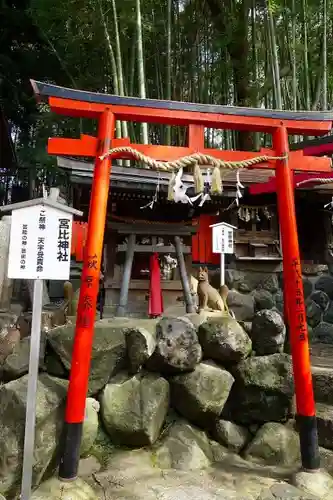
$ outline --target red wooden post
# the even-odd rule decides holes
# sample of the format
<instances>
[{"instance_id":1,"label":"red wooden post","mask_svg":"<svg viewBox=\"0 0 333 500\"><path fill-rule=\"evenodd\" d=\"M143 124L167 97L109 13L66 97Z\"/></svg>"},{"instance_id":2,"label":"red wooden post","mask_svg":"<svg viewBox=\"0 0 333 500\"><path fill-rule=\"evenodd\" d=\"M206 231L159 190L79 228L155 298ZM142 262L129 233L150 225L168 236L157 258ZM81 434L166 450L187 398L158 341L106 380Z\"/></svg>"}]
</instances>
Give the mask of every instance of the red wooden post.
<instances>
[{"instance_id":1,"label":"red wooden post","mask_svg":"<svg viewBox=\"0 0 333 500\"><path fill-rule=\"evenodd\" d=\"M303 468L309 470L319 469L320 463L315 406L312 379L304 298L296 219L294 198L293 175L287 159L276 161L276 174L278 205L283 254L284 289L286 308L289 325L296 398L297 413L296 417L299 427L301 454ZM273 145L277 155L282 156L289 153L287 128L281 125L273 134Z\"/></svg>"},{"instance_id":2,"label":"red wooden post","mask_svg":"<svg viewBox=\"0 0 333 500\"><path fill-rule=\"evenodd\" d=\"M99 145L96 156L89 215L87 241L85 248L76 326L73 349L65 418L64 439L59 471L60 478L67 480L76 479L80 454L82 427L84 419L93 339L97 297L99 288L100 271L109 188L111 165L109 157L101 161L99 157L110 149L115 127L115 119L113 114L108 108L100 115L98 135Z\"/></svg>"}]
</instances>

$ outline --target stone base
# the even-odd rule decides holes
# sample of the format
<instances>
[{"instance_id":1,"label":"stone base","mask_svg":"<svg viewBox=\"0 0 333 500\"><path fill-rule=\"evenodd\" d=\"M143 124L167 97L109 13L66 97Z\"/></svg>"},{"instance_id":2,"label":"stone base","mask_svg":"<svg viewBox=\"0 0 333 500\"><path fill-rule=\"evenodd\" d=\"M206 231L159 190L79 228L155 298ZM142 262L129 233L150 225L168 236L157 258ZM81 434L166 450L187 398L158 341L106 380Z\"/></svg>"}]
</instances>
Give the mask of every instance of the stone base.
<instances>
[{"instance_id":1,"label":"stone base","mask_svg":"<svg viewBox=\"0 0 333 500\"><path fill-rule=\"evenodd\" d=\"M40 485L38 489L31 495L31 500L45 500L46 498L49 500L98 500L97 496L89 485L79 478L73 481L65 482L57 478L51 478L51 479Z\"/></svg>"},{"instance_id":2,"label":"stone base","mask_svg":"<svg viewBox=\"0 0 333 500\"><path fill-rule=\"evenodd\" d=\"M294 474L292 478L293 485L307 493L311 494L319 498L328 500L333 498L333 477L326 472L327 471L321 470L310 472L302 470Z\"/></svg>"}]
</instances>

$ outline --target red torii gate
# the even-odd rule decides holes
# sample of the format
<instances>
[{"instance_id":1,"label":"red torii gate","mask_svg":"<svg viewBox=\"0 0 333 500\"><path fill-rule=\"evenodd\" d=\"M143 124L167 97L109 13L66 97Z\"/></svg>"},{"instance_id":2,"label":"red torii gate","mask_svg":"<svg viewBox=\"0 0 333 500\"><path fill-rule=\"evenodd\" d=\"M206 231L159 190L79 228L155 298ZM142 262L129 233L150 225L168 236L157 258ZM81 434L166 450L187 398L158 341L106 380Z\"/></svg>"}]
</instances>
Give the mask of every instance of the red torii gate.
<instances>
[{"instance_id":1,"label":"red torii gate","mask_svg":"<svg viewBox=\"0 0 333 500\"><path fill-rule=\"evenodd\" d=\"M65 418L64 443L60 462L59 477L65 480L74 479L77 475L82 428L84 418L99 280L100 267L110 180L111 163L108 153L111 148L129 146L154 159L162 161L170 161L198 152L228 161L237 161L257 157L258 153L241 151L224 151L204 148L204 128L257 131L269 133L273 135L273 150L263 150L259 153L283 158L260 165L254 168L275 168L283 253L283 267L285 283L285 301L288 311L298 420L300 432L300 442L303 468L313 470L318 469L320 464L316 420L309 351L294 201L293 171L331 172L330 159L304 156L302 151L289 152L288 134L317 136L328 133L332 125L332 116L330 112L290 112L141 99L116 96L68 89L40 82L32 81L36 97L47 99L52 111L69 116L98 119L98 138L84 135L79 139L50 138L47 151L54 155L90 156L95 158L95 163L88 224L88 233L83 268ZM114 139L115 120L119 120L188 126L188 147L132 144L128 139ZM113 158L132 158L132 153L118 153Z\"/></svg>"}]
</instances>

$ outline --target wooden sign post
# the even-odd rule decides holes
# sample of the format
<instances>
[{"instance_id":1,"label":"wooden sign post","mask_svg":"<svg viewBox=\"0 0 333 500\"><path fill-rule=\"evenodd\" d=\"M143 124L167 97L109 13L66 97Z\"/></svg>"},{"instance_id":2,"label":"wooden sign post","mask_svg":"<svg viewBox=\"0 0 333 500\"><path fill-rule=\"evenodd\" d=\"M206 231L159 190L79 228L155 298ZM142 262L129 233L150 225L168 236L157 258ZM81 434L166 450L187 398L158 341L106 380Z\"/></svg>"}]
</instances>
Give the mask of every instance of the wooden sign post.
<instances>
[{"instance_id":1,"label":"wooden sign post","mask_svg":"<svg viewBox=\"0 0 333 500\"><path fill-rule=\"evenodd\" d=\"M50 198L42 198L0 207L1 212L12 211L12 219L10 237L8 272L8 277L12 279L27 279L34 280L31 335L30 342L29 368L27 398L21 494L21 500L29 500L31 495L35 434L36 404L40 349L43 284L43 280L68 280L70 275L70 257L72 226L73 215L81 215L83 213L53 200L53 191Z\"/></svg>"},{"instance_id":2,"label":"wooden sign post","mask_svg":"<svg viewBox=\"0 0 333 500\"><path fill-rule=\"evenodd\" d=\"M225 254L234 254L234 230L237 229L236 227L224 222L220 222L210 226L212 229L212 247L213 253L217 253L220 254L220 286L222 287L225 283Z\"/></svg>"}]
</instances>

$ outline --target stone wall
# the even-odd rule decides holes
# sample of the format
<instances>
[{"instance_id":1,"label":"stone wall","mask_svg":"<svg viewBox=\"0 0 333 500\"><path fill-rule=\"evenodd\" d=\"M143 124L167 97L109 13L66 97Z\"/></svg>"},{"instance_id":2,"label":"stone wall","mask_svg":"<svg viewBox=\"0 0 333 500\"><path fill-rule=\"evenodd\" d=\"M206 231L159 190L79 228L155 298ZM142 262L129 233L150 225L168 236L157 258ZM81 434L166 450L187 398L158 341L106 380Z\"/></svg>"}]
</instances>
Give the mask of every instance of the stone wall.
<instances>
[{"instance_id":1,"label":"stone wall","mask_svg":"<svg viewBox=\"0 0 333 500\"><path fill-rule=\"evenodd\" d=\"M238 269L228 268L225 277L226 283L230 290L228 298L228 304L239 321L252 322L256 312L266 309L274 310L283 313L283 274L280 269L273 271L246 269ZM333 276L326 265L316 265L304 264L303 269L303 285L309 331L311 342L333 343ZM218 288L219 273L215 272L210 275L211 283Z\"/></svg>"},{"instance_id":2,"label":"stone wall","mask_svg":"<svg viewBox=\"0 0 333 500\"><path fill-rule=\"evenodd\" d=\"M208 467L216 461L222 465L230 454L254 463L284 466L298 468L300 459L298 435L294 420L293 396L294 392L291 358L284 350L286 330L281 315L275 311L264 309L255 313L251 324L238 322L222 313L187 314L181 317L165 317L159 320L116 318L96 322L88 394L91 408L87 407L82 455L91 454L100 458L103 453L107 454L111 445L123 450L145 447L152 464L159 469L197 470ZM55 469L67 383L71 364L71 357L75 326L70 324L55 328L42 336L46 346L41 355L37 410L36 460L34 466L34 488ZM13 352L2 360L5 377L0 387L0 456L5 458L0 462L0 492L10 499L17 495L22 463L22 455L29 347L25 339L20 341ZM318 424L320 445L333 451L332 383L333 370L314 375L315 396L318 403ZM266 282L264 290L276 297L276 278ZM94 448L96 434L102 432L104 439L102 448ZM254 296L251 291L243 296Z\"/></svg>"}]
</instances>

